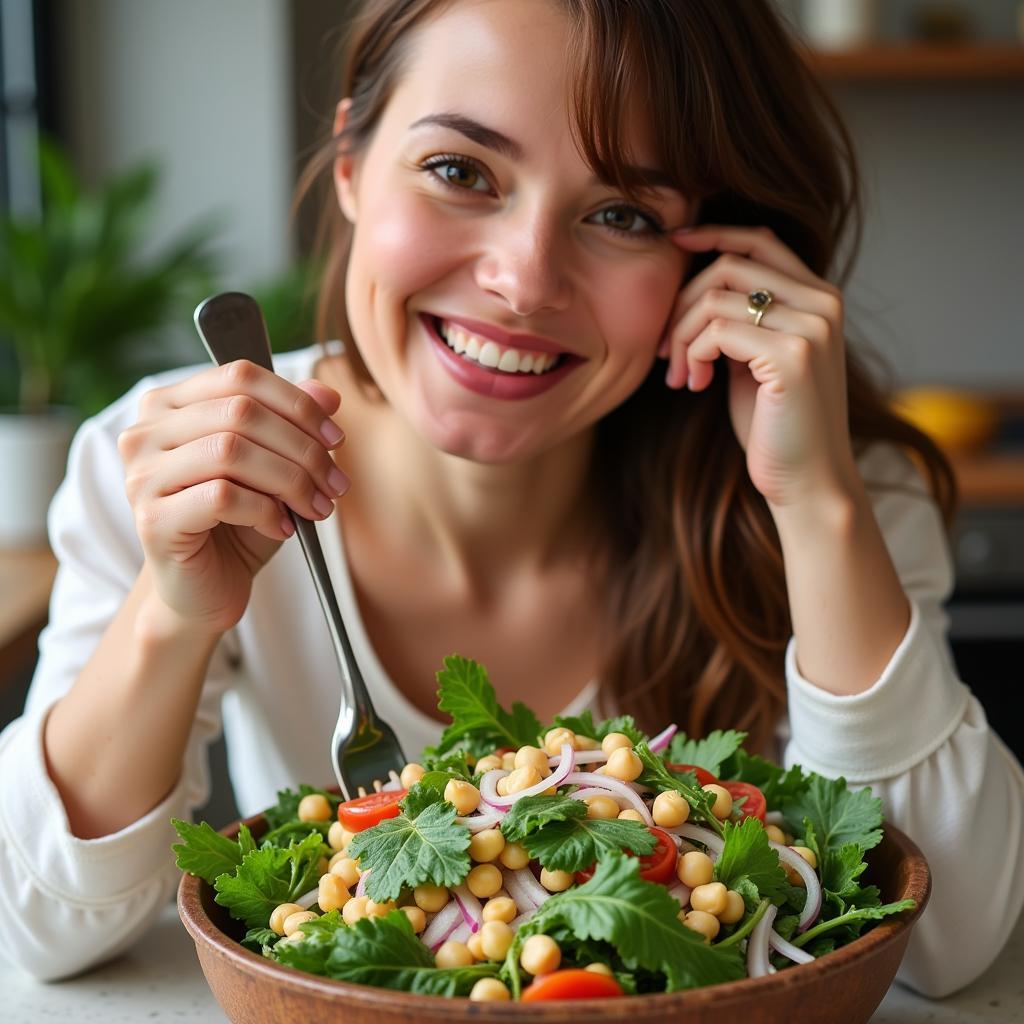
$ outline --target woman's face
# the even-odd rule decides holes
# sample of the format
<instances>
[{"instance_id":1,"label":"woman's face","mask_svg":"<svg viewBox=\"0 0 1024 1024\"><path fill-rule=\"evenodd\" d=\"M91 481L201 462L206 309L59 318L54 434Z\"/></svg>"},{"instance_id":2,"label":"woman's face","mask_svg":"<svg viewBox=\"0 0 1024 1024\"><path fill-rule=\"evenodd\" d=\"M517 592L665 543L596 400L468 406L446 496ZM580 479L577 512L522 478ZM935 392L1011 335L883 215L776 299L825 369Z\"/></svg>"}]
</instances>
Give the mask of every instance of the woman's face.
<instances>
[{"instance_id":1,"label":"woman's face","mask_svg":"<svg viewBox=\"0 0 1024 1024\"><path fill-rule=\"evenodd\" d=\"M649 372L689 258L658 231L694 221L696 208L678 192L661 187L638 209L619 192L596 181L571 140L566 78L567 21L552 0L462 0L418 30L406 69L367 148L354 159L337 161L334 177L343 211L355 226L345 292L350 325L366 365L389 402L427 441L447 452L481 462L502 463L526 459L586 429L632 394ZM657 170L646 129L638 120L629 162Z\"/></svg>"}]
</instances>

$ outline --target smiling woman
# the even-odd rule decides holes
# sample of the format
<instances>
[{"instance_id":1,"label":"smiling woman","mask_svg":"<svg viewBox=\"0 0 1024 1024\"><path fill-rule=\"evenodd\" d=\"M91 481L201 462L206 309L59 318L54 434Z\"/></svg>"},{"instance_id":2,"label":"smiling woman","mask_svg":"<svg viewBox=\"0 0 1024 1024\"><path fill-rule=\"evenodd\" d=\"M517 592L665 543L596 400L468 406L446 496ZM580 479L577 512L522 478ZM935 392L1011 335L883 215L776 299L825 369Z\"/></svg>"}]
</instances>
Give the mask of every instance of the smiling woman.
<instances>
[{"instance_id":1,"label":"smiling woman","mask_svg":"<svg viewBox=\"0 0 1024 1024\"><path fill-rule=\"evenodd\" d=\"M930 860L935 894L914 933L901 977L925 992L944 995L980 974L998 952L1024 899L1022 852L1024 777L951 667L941 605L951 585L944 525L954 494L949 468L930 441L894 414L846 342L843 295L860 233L860 182L848 134L768 0L364 0L344 41L333 131L303 176L301 194L325 182L319 329L325 344L278 358L276 375L243 361L149 379L82 429L50 521L61 569L28 713L0 739L0 893L9 948L40 975L68 974L114 951L152 918L167 894L167 820L187 817L206 793L205 750L223 715L232 777L243 813L264 809L278 788L326 778L338 689L318 607L296 550L286 509L315 519L361 668L378 708L411 753L439 740L432 669L454 651L488 665L503 705L522 700L546 720L596 709L655 729L674 721L693 736L740 728L751 748L872 790ZM952 932L960 939L954 965L945 953Z\"/></svg>"}]
</instances>

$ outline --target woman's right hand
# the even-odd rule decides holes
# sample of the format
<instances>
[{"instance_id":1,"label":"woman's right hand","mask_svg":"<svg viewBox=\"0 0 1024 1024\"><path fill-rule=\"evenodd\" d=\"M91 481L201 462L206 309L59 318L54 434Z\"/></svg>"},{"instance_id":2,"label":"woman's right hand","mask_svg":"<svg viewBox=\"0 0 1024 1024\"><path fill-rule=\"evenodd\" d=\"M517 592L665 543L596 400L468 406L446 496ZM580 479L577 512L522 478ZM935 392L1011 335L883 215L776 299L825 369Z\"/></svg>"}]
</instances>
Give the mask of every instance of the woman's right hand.
<instances>
[{"instance_id":1,"label":"woman's right hand","mask_svg":"<svg viewBox=\"0 0 1024 1024\"><path fill-rule=\"evenodd\" d=\"M119 435L118 446L126 471L126 490L157 597L182 623L202 632L221 633L235 625L247 606L254 575L294 530L285 506L307 518L322 521L333 511L333 500L348 488L348 479L335 465L329 451L342 443L344 435L329 417L338 409L340 394L313 379L296 385L247 360L207 369L184 382L146 392L140 403L139 421Z\"/></svg>"}]
</instances>

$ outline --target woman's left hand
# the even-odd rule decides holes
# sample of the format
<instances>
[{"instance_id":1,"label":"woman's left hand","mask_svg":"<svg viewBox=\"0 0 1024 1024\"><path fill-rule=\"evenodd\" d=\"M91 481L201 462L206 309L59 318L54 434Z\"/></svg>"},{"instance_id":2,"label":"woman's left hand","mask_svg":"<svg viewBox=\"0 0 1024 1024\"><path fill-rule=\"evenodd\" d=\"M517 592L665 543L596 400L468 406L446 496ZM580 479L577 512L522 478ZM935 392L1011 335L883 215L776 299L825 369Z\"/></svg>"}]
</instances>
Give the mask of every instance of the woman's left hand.
<instances>
[{"instance_id":1,"label":"woman's left hand","mask_svg":"<svg viewBox=\"0 0 1024 1024\"><path fill-rule=\"evenodd\" d=\"M667 386L701 392L712 382L714 361L724 355L729 370L729 405L733 429L746 454L748 472L756 488L772 506L806 505L823 496L848 495L859 479L849 435L843 331L843 301L841 291L816 275L768 229L705 224L687 233L672 234L670 240L687 252L717 251L723 254L681 289L657 354L670 360ZM774 296L757 327L748 308L748 293L766 289Z\"/></svg>"}]
</instances>

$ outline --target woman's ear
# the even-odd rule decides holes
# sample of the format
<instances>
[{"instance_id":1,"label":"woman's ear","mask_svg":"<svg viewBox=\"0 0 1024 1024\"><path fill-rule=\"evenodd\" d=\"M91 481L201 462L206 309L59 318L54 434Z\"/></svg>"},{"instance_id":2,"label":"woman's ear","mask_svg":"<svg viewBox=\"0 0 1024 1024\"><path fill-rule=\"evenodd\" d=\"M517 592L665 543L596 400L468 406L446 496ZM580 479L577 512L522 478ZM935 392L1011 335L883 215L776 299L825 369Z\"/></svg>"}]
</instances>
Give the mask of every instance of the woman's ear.
<instances>
[{"instance_id":1,"label":"woman's ear","mask_svg":"<svg viewBox=\"0 0 1024 1024\"><path fill-rule=\"evenodd\" d=\"M355 185L355 157L339 153L334 159L333 174L336 192L340 207L347 220L354 224L356 220ZM338 102L333 127L333 135L336 140L345 127L348 113L353 101L349 97Z\"/></svg>"}]
</instances>

